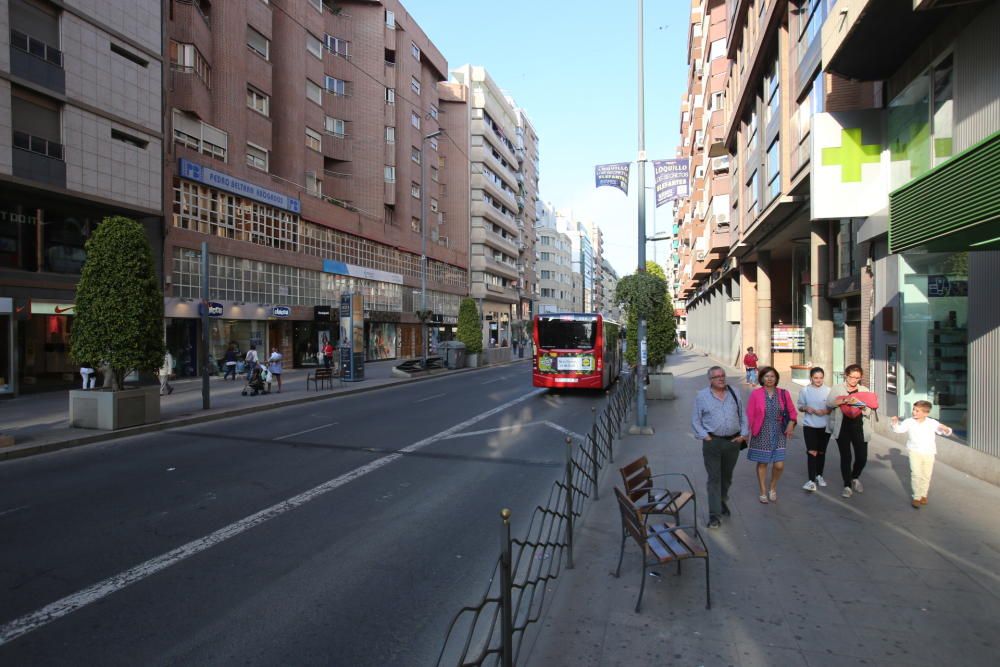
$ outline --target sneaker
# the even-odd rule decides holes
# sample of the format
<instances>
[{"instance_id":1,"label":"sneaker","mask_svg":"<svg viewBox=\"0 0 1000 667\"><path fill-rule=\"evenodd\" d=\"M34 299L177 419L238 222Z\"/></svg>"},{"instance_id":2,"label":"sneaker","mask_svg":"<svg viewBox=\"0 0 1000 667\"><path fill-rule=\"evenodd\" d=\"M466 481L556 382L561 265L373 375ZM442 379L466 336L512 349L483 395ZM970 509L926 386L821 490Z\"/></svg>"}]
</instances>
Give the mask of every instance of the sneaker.
<instances>
[{"instance_id":1,"label":"sneaker","mask_svg":"<svg viewBox=\"0 0 1000 667\"><path fill-rule=\"evenodd\" d=\"M708 524L708 528L716 528L721 527L721 521L719 517L715 515L711 515Z\"/></svg>"},{"instance_id":2,"label":"sneaker","mask_svg":"<svg viewBox=\"0 0 1000 667\"><path fill-rule=\"evenodd\" d=\"M854 492L860 493L864 493L864 488L862 482L858 479L853 479L851 482L851 487Z\"/></svg>"},{"instance_id":3,"label":"sneaker","mask_svg":"<svg viewBox=\"0 0 1000 667\"><path fill-rule=\"evenodd\" d=\"M825 480L822 475L817 475L816 478L816 484L821 487L825 487L827 486L827 482Z\"/></svg>"},{"instance_id":4,"label":"sneaker","mask_svg":"<svg viewBox=\"0 0 1000 667\"><path fill-rule=\"evenodd\" d=\"M853 494L853 490L849 487L844 487L844 488L841 495L845 498L850 498Z\"/></svg>"},{"instance_id":5,"label":"sneaker","mask_svg":"<svg viewBox=\"0 0 1000 667\"><path fill-rule=\"evenodd\" d=\"M802 487L805 491L810 492L817 492L817 484L811 480L809 480Z\"/></svg>"},{"instance_id":6,"label":"sneaker","mask_svg":"<svg viewBox=\"0 0 1000 667\"><path fill-rule=\"evenodd\" d=\"M913 500L912 498L911 506L916 509L918 509L921 507L921 503L919 499L914 498Z\"/></svg>"}]
</instances>

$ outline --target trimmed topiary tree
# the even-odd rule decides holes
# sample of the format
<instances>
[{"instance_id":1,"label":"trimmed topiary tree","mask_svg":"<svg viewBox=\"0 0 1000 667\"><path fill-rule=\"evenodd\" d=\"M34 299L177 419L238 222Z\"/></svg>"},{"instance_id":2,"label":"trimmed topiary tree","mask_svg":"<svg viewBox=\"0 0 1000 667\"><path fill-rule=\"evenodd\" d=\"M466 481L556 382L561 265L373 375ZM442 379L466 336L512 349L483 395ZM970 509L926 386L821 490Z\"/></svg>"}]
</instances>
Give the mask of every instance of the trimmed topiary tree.
<instances>
[{"instance_id":1,"label":"trimmed topiary tree","mask_svg":"<svg viewBox=\"0 0 1000 667\"><path fill-rule=\"evenodd\" d=\"M461 301L458 319L457 337L460 342L465 343L467 354L478 354L483 350L482 331L478 309L474 299L467 297Z\"/></svg>"},{"instance_id":2,"label":"trimmed topiary tree","mask_svg":"<svg viewBox=\"0 0 1000 667\"><path fill-rule=\"evenodd\" d=\"M71 356L75 361L95 364L106 363L112 378L112 389L121 390L125 377L134 371L153 373L163 365L165 351L163 336L163 294L156 277L151 249L143 228L137 221L121 216L104 218L85 245L86 258L76 296L76 309L71 338Z\"/></svg>"},{"instance_id":3,"label":"trimmed topiary tree","mask_svg":"<svg viewBox=\"0 0 1000 667\"><path fill-rule=\"evenodd\" d=\"M660 365L675 348L676 344L674 333L676 328L671 300L668 291L668 287L661 268L652 262L647 262L647 270L626 276L619 281L616 290L616 299L625 310L627 343L626 360L630 365L636 365L638 361L638 349L637 336L639 318L644 317L647 321L647 342L648 366L652 368Z\"/></svg>"}]
</instances>

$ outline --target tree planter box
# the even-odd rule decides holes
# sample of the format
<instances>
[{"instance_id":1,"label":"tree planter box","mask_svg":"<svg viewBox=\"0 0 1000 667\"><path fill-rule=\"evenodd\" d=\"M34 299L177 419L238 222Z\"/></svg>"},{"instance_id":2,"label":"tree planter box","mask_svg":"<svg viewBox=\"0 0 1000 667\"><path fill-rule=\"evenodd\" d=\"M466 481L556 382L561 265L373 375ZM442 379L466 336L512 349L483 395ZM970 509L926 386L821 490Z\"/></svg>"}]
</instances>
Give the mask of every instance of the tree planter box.
<instances>
[{"instance_id":1,"label":"tree planter box","mask_svg":"<svg viewBox=\"0 0 1000 667\"><path fill-rule=\"evenodd\" d=\"M467 353L465 359L466 367L471 368L477 368L479 365L479 353Z\"/></svg>"},{"instance_id":2,"label":"tree planter box","mask_svg":"<svg viewBox=\"0 0 1000 667\"><path fill-rule=\"evenodd\" d=\"M90 390L91 391L77 390L70 391L70 423L71 427L107 430L116 430L160 421L160 398L158 385L118 391Z\"/></svg>"},{"instance_id":3,"label":"tree planter box","mask_svg":"<svg viewBox=\"0 0 1000 667\"><path fill-rule=\"evenodd\" d=\"M647 387L646 397L650 400L671 400L675 399L674 386L674 377L672 373L658 373L649 375L649 383Z\"/></svg>"}]
</instances>

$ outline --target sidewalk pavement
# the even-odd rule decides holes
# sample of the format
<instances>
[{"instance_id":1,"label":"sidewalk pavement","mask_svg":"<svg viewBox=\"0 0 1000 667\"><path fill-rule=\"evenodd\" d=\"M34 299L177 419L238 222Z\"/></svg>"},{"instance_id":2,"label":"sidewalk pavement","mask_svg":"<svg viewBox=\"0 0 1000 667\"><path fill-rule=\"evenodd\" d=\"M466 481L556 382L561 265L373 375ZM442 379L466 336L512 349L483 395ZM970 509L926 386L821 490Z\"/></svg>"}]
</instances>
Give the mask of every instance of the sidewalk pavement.
<instances>
[{"instance_id":1,"label":"sidewalk pavement","mask_svg":"<svg viewBox=\"0 0 1000 667\"><path fill-rule=\"evenodd\" d=\"M1000 641L1000 497L1000 489L940 463L936 464L927 507L915 510L910 507L908 463L903 442L875 435L863 476L864 493L841 499L839 456L832 441L825 472L829 486L809 495L800 488L807 478L801 427L790 444L776 504L759 504L753 467L742 455L736 468L729 503L733 513L719 529L707 529L707 500L701 446L691 435L690 420L695 392L706 385L710 358L684 351L669 358L678 397L672 401L649 401L648 422L655 430L655 436L627 435L615 445L615 461L602 472L600 500L588 502L574 538L575 569L558 574L539 629L529 631L521 655L526 665L686 665L792 666L996 664ZM712 610L705 610L704 563L688 562L679 578L670 565L647 577L641 613L634 612L640 577L638 548L631 540L626 544L620 579L613 576L621 537L620 519L612 487L621 485L618 467L646 454L654 472L683 472L691 476L698 496L698 522L711 553ZM731 386L746 391L740 370L728 368ZM783 383L797 398L798 386ZM681 521L691 522L687 508Z\"/></svg>"},{"instance_id":2,"label":"sidewalk pavement","mask_svg":"<svg viewBox=\"0 0 1000 667\"><path fill-rule=\"evenodd\" d=\"M69 426L68 391L59 391L23 396L13 399L0 400L0 433L14 437L16 444L0 448L0 460L20 457L149 432L323 399L339 395L365 392L392 385L423 380L448 374L471 371L475 369L438 370L427 376L404 378L394 376L391 371L401 360L366 363L364 380L357 382L342 382L334 380L332 389L306 389L306 378L314 369L286 369L282 376L282 393L277 393L277 384L272 382L271 393L254 396L241 396L245 383L245 375L227 381L216 375L210 378L210 410L203 410L201 377L171 382L175 389L170 395L161 397L161 421L154 424L114 431L73 428Z\"/></svg>"}]
</instances>

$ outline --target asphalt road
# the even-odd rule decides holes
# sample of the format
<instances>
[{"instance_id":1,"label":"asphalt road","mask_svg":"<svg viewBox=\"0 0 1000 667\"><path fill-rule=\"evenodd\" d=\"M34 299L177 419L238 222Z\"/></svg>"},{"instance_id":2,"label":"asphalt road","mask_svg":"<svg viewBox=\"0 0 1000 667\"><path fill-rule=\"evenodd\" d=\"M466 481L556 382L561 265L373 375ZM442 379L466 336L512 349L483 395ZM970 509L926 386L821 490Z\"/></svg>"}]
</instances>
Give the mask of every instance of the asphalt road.
<instances>
[{"instance_id":1,"label":"asphalt road","mask_svg":"<svg viewBox=\"0 0 1000 667\"><path fill-rule=\"evenodd\" d=\"M481 596L499 550L500 508L512 508L515 536L562 472L565 431L586 432L593 407L604 408L603 393L555 394L531 388L526 365L514 365L281 409L0 464L0 664L8 665L280 665L427 665L435 661L452 615Z\"/></svg>"}]
</instances>

